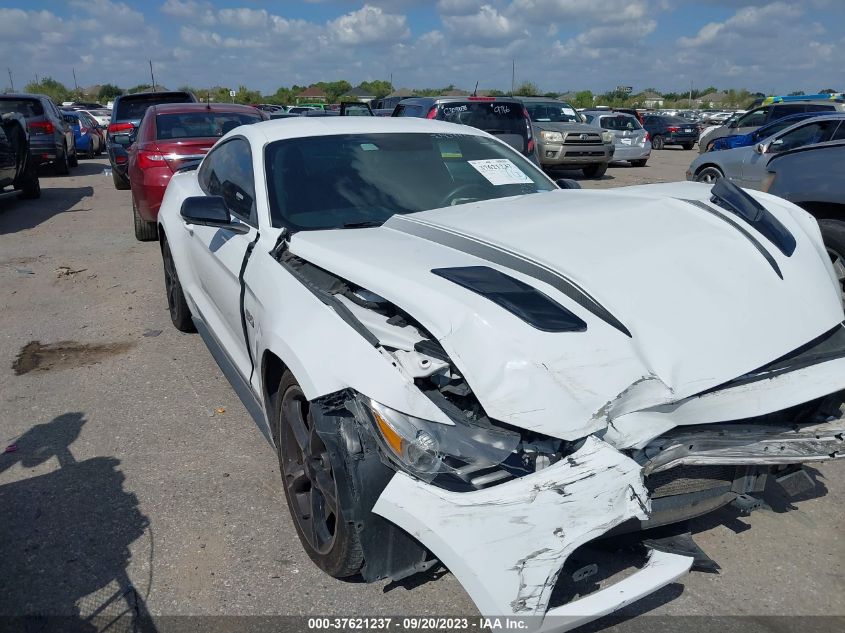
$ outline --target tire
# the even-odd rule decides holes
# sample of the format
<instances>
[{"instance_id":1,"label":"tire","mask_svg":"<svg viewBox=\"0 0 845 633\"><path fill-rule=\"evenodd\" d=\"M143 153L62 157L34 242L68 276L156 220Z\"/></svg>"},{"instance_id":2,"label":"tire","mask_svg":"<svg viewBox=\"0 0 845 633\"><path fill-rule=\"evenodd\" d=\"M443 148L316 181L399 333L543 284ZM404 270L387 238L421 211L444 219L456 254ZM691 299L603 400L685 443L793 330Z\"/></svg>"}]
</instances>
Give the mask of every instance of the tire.
<instances>
[{"instance_id":1,"label":"tire","mask_svg":"<svg viewBox=\"0 0 845 633\"><path fill-rule=\"evenodd\" d=\"M683 149L686 150L692 150L695 144L694 142L692 143L686 143L682 145Z\"/></svg>"},{"instance_id":2,"label":"tire","mask_svg":"<svg viewBox=\"0 0 845 633\"><path fill-rule=\"evenodd\" d=\"M86 158L91 159L93 159L96 155L95 145L95 141L93 137L92 137L90 141L90 148L88 152L86 152Z\"/></svg>"},{"instance_id":3,"label":"tire","mask_svg":"<svg viewBox=\"0 0 845 633\"><path fill-rule=\"evenodd\" d=\"M600 164L596 164L583 168L583 174L588 178L593 178L597 179L602 177L607 171L608 163L604 163Z\"/></svg>"},{"instance_id":4,"label":"tire","mask_svg":"<svg viewBox=\"0 0 845 633\"><path fill-rule=\"evenodd\" d=\"M126 181L119 176L112 167L112 176L115 189L120 190L129 190L131 189L129 181Z\"/></svg>"},{"instance_id":5,"label":"tire","mask_svg":"<svg viewBox=\"0 0 845 633\"><path fill-rule=\"evenodd\" d=\"M363 552L358 534L353 524L343 519L337 487L348 483L344 480L336 481L335 472L345 472L334 464L325 445L316 432L307 399L290 371L284 371L274 403L273 434L285 495L293 522L302 545L309 557L319 568L332 577L342 578L357 574L363 565Z\"/></svg>"},{"instance_id":6,"label":"tire","mask_svg":"<svg viewBox=\"0 0 845 633\"><path fill-rule=\"evenodd\" d=\"M69 166L69 162L67 148L63 146L61 156L57 156L53 166L55 175L63 176L68 175L70 170Z\"/></svg>"},{"instance_id":7,"label":"tire","mask_svg":"<svg viewBox=\"0 0 845 633\"><path fill-rule=\"evenodd\" d=\"M839 282L843 297L845 297L845 222L838 220L820 220L819 224L825 245L832 262Z\"/></svg>"},{"instance_id":8,"label":"tire","mask_svg":"<svg viewBox=\"0 0 845 633\"><path fill-rule=\"evenodd\" d=\"M69 168L70 167L77 167L78 165L78 155L76 150L74 146L74 149L73 154L69 156L68 161Z\"/></svg>"},{"instance_id":9,"label":"tire","mask_svg":"<svg viewBox=\"0 0 845 633\"><path fill-rule=\"evenodd\" d=\"M652 148L656 150L660 150L664 149L665 143L664 145L664 140L662 136L658 134L653 137L652 142Z\"/></svg>"},{"instance_id":10,"label":"tire","mask_svg":"<svg viewBox=\"0 0 845 633\"><path fill-rule=\"evenodd\" d=\"M19 197L23 199L37 199L41 197L41 188L37 168L30 163L22 176L18 186L20 190Z\"/></svg>"},{"instance_id":11,"label":"tire","mask_svg":"<svg viewBox=\"0 0 845 633\"><path fill-rule=\"evenodd\" d=\"M157 240L157 223L155 222L145 221L140 215L137 208L134 195L132 196L132 208L134 228L134 233L137 240L143 242Z\"/></svg>"},{"instance_id":12,"label":"tire","mask_svg":"<svg viewBox=\"0 0 845 633\"><path fill-rule=\"evenodd\" d=\"M698 171L695 176L695 181L708 184L712 184L724 176L721 170L717 167L711 165L703 168Z\"/></svg>"},{"instance_id":13,"label":"tire","mask_svg":"<svg viewBox=\"0 0 845 633\"><path fill-rule=\"evenodd\" d=\"M196 331L175 267L169 245L166 239L162 242L162 252L166 292L171 320L175 328L182 332L192 332Z\"/></svg>"},{"instance_id":14,"label":"tire","mask_svg":"<svg viewBox=\"0 0 845 633\"><path fill-rule=\"evenodd\" d=\"M634 160L630 161L632 166L637 167L645 167L647 162L647 158L642 160Z\"/></svg>"}]
</instances>

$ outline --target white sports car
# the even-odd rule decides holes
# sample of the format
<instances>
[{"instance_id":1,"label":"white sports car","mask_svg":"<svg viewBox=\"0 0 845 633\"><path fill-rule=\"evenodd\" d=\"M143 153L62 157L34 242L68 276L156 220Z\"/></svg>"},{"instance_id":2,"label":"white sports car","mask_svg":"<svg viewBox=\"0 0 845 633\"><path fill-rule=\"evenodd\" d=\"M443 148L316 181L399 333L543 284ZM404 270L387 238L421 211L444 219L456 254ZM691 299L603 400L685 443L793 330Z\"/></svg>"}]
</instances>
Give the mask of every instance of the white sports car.
<instances>
[{"instance_id":1,"label":"white sports car","mask_svg":"<svg viewBox=\"0 0 845 633\"><path fill-rule=\"evenodd\" d=\"M179 330L198 329L278 455L284 490L301 543L316 564L331 575L399 579L441 562L458 578L483 615L535 616L532 626L562 630L600 616L668 584L707 557L686 538L650 539L635 572L614 583L601 582L613 572L589 555L599 538L679 522L733 502L750 510L768 477L795 491L809 480L800 464L842 456L844 424L839 410L845 385L845 325L837 282L814 219L796 206L768 194L745 192L723 179L714 187L685 182L601 191L562 190L530 162L494 137L473 128L428 120L341 117L278 120L237 128L220 140L196 168L172 177L158 219L170 316Z\"/></svg>"}]
</instances>

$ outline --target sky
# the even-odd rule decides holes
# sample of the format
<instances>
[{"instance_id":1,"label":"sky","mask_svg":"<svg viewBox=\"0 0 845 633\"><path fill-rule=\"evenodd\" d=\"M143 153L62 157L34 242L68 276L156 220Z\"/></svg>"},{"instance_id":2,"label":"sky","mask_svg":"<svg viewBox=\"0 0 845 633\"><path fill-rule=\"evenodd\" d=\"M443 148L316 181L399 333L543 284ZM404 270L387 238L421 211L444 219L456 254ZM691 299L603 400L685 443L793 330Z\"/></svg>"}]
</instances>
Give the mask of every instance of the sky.
<instances>
[{"instance_id":1,"label":"sky","mask_svg":"<svg viewBox=\"0 0 845 633\"><path fill-rule=\"evenodd\" d=\"M125 88L150 81L148 59L152 60L157 83L170 87L246 86L270 94L281 86L345 79L354 85L364 80L391 79L395 87L457 87L509 90L514 62L516 85L529 80L546 93L586 89L602 93L620 85L678 92L710 85L779 94L801 89L809 94L827 88L845 91L845 0L483 0L297 0L250 2L243 0L150 0L128 3L111 0L70 0L66 2L3 0L0 9L0 58L6 62L17 90L36 77L50 76L72 88L74 69L80 87L111 82ZM0 88L9 87L9 74L0 72Z\"/></svg>"}]
</instances>

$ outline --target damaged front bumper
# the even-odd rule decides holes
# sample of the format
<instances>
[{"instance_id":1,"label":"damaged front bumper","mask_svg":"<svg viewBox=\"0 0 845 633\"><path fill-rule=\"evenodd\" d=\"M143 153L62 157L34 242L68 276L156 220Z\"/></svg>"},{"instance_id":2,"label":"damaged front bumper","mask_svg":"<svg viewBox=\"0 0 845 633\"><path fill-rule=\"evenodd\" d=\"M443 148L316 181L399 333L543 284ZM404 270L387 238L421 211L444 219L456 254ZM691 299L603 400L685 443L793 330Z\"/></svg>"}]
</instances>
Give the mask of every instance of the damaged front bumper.
<instances>
[{"instance_id":1,"label":"damaged front bumper","mask_svg":"<svg viewBox=\"0 0 845 633\"><path fill-rule=\"evenodd\" d=\"M720 492L719 506L747 492L760 490L761 474L772 466L830 459L845 455L845 423L839 419L820 424L786 427L759 424L686 427L656 439L642 449L625 454L597 437L589 436L579 450L556 463L527 476L473 492L452 492L420 481L398 471L378 498L373 511L413 535L452 571L484 616L530 616L530 629L561 632L610 613L669 584L688 572L694 557L650 549L644 564L620 581L563 604L554 604L553 591L569 556L579 548L605 535L676 521L691 516L683 486L665 494L655 491L655 478L692 467L724 466L737 473ZM653 500L666 520L653 516ZM698 494L707 492L709 483L699 483Z\"/></svg>"}]
</instances>

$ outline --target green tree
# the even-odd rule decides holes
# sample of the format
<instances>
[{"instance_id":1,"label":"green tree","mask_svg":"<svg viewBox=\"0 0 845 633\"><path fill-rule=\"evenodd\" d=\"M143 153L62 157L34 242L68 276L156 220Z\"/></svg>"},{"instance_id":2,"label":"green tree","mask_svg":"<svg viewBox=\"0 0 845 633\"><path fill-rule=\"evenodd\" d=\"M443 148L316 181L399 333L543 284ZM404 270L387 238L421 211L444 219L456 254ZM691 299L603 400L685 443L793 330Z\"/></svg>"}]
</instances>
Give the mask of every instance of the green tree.
<instances>
[{"instance_id":1,"label":"green tree","mask_svg":"<svg viewBox=\"0 0 845 633\"><path fill-rule=\"evenodd\" d=\"M506 93L500 90L496 89L486 90L486 95L492 97L506 96Z\"/></svg>"},{"instance_id":2,"label":"green tree","mask_svg":"<svg viewBox=\"0 0 845 633\"><path fill-rule=\"evenodd\" d=\"M537 85L530 81L526 81L519 85L516 90L515 93L516 96L535 96L541 93Z\"/></svg>"},{"instance_id":3,"label":"green tree","mask_svg":"<svg viewBox=\"0 0 845 633\"><path fill-rule=\"evenodd\" d=\"M588 90L584 90L575 93L574 99L572 101L572 105L578 108L589 108L593 107L594 103L594 96L592 92Z\"/></svg>"},{"instance_id":4,"label":"green tree","mask_svg":"<svg viewBox=\"0 0 845 633\"><path fill-rule=\"evenodd\" d=\"M825 88L827 89L820 90L818 94L835 94L839 91L837 91L831 88Z\"/></svg>"},{"instance_id":5,"label":"green tree","mask_svg":"<svg viewBox=\"0 0 845 633\"><path fill-rule=\"evenodd\" d=\"M64 85L48 76L43 78L37 82L30 82L24 88L24 92L47 95L58 105L67 100L71 97L71 91L67 89Z\"/></svg>"},{"instance_id":6,"label":"green tree","mask_svg":"<svg viewBox=\"0 0 845 633\"><path fill-rule=\"evenodd\" d=\"M128 89L127 89L126 93L129 94L144 92L150 91L152 88L151 84L139 84Z\"/></svg>"},{"instance_id":7,"label":"green tree","mask_svg":"<svg viewBox=\"0 0 845 633\"><path fill-rule=\"evenodd\" d=\"M543 94L543 96L547 98L553 99L557 99L558 95L558 93L554 92L548 92Z\"/></svg>"},{"instance_id":8,"label":"green tree","mask_svg":"<svg viewBox=\"0 0 845 633\"><path fill-rule=\"evenodd\" d=\"M799 90L797 91L793 91L789 93L788 92L789 96L803 96L805 95L804 91Z\"/></svg>"},{"instance_id":9,"label":"green tree","mask_svg":"<svg viewBox=\"0 0 845 633\"><path fill-rule=\"evenodd\" d=\"M253 104L261 102L261 93L256 90L251 90L240 84L234 98L235 102L241 104Z\"/></svg>"},{"instance_id":10,"label":"green tree","mask_svg":"<svg viewBox=\"0 0 845 633\"><path fill-rule=\"evenodd\" d=\"M363 82L359 85L364 91L375 96L375 98L381 98L388 95L394 90L393 85L388 81L378 80L367 82Z\"/></svg>"},{"instance_id":11,"label":"green tree","mask_svg":"<svg viewBox=\"0 0 845 633\"><path fill-rule=\"evenodd\" d=\"M338 80L340 81L324 82L319 82L314 85L322 90L327 94L327 103L336 103L342 95L347 94L352 88L351 84L345 80Z\"/></svg>"},{"instance_id":12,"label":"green tree","mask_svg":"<svg viewBox=\"0 0 845 633\"><path fill-rule=\"evenodd\" d=\"M112 84L107 83L107 84L102 85L97 96L100 101L105 102L112 100L116 97L123 94L123 90L117 86Z\"/></svg>"}]
</instances>

